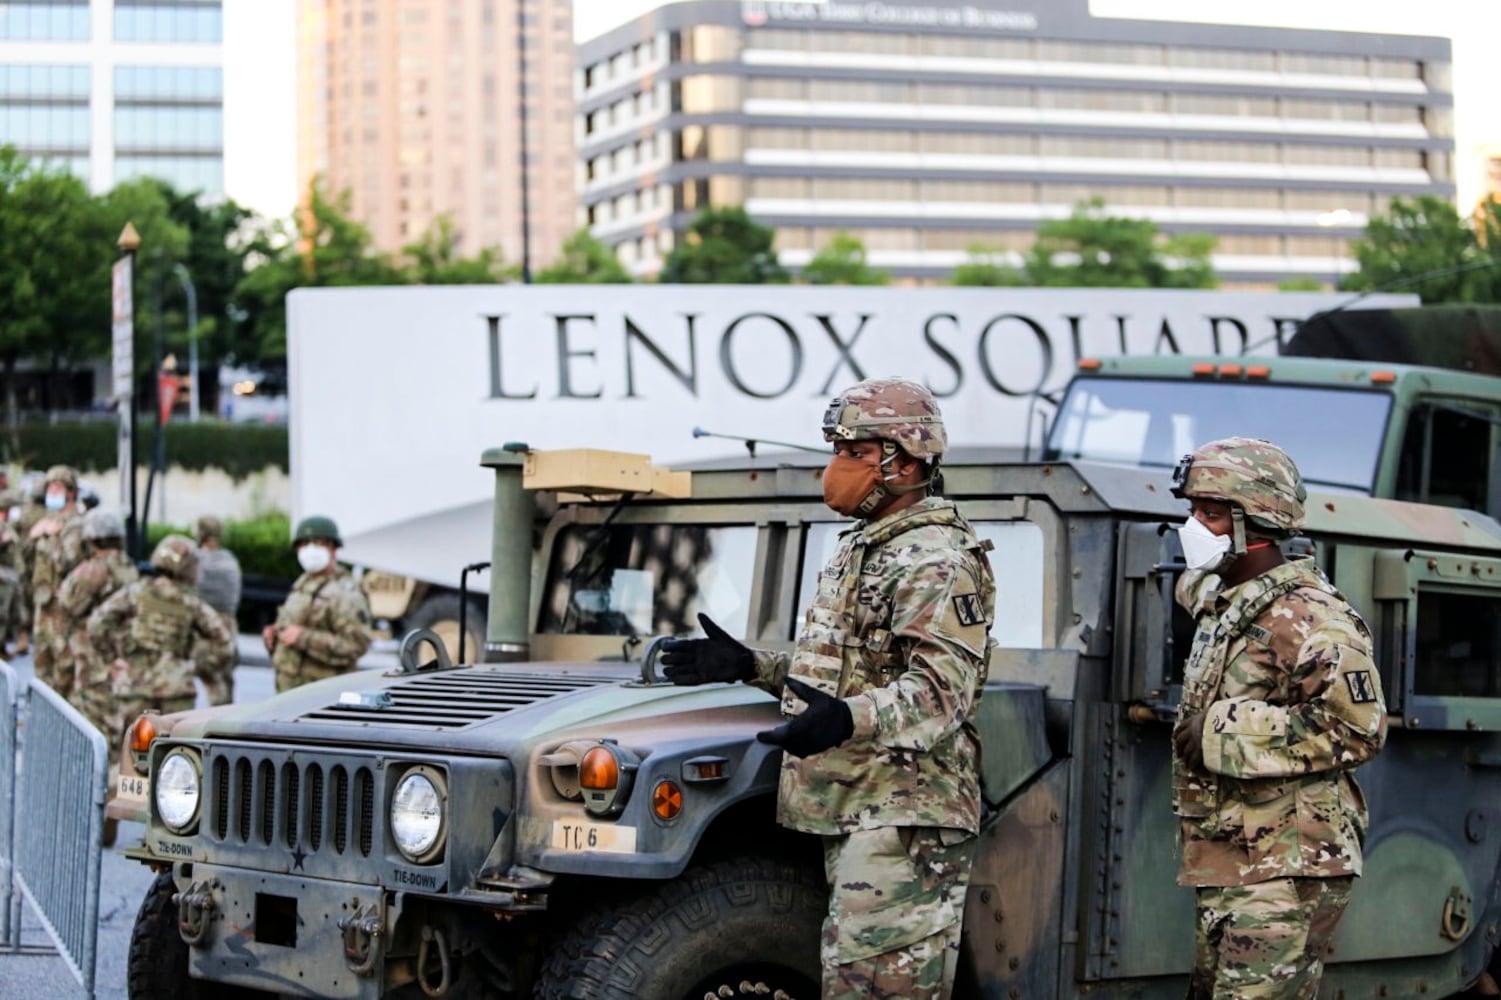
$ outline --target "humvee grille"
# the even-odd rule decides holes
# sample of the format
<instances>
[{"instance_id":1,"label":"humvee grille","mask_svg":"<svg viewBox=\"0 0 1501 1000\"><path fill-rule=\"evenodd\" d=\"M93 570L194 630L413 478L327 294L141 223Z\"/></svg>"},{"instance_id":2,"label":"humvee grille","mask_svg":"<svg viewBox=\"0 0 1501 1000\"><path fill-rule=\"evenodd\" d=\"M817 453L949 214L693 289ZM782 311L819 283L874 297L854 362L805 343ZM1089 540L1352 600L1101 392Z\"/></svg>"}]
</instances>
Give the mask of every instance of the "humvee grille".
<instances>
[{"instance_id":1,"label":"humvee grille","mask_svg":"<svg viewBox=\"0 0 1501 1000\"><path fill-rule=\"evenodd\" d=\"M336 856L355 854L369 858L376 842L377 794L373 766L362 761L323 763L301 759L285 760L283 753L226 747L214 752L208 772L212 785L205 798L213 810L204 826L212 839L229 846L271 845L278 843L316 853L327 848Z\"/></svg>"},{"instance_id":2,"label":"humvee grille","mask_svg":"<svg viewBox=\"0 0 1501 1000\"><path fill-rule=\"evenodd\" d=\"M527 673L479 669L421 675L384 689L391 697L391 705L376 710L333 705L304 714L303 719L363 725L406 726L442 730L463 728L550 698L604 684L618 683L618 677Z\"/></svg>"}]
</instances>

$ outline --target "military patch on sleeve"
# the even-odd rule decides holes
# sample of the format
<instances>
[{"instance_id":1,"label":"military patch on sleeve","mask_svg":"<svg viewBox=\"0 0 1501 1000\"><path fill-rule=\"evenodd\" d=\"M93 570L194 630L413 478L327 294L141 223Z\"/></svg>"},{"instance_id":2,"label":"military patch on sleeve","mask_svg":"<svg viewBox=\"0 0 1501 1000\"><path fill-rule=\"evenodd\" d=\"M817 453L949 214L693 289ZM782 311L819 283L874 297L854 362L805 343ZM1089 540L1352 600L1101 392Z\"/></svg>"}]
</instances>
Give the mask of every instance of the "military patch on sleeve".
<instances>
[{"instance_id":1,"label":"military patch on sleeve","mask_svg":"<svg viewBox=\"0 0 1501 1000\"><path fill-rule=\"evenodd\" d=\"M1362 670L1346 672L1344 678L1350 693L1352 702L1359 704L1370 703L1376 700L1375 688L1372 682L1370 671Z\"/></svg>"},{"instance_id":2,"label":"military patch on sleeve","mask_svg":"<svg viewBox=\"0 0 1501 1000\"><path fill-rule=\"evenodd\" d=\"M978 594L971 593L953 596L952 600L957 620L966 627L984 624L984 611Z\"/></svg>"},{"instance_id":3,"label":"military patch on sleeve","mask_svg":"<svg viewBox=\"0 0 1501 1000\"><path fill-rule=\"evenodd\" d=\"M1270 639L1271 633L1257 625L1252 624L1244 627L1244 633L1252 639L1262 643L1268 643Z\"/></svg>"}]
</instances>

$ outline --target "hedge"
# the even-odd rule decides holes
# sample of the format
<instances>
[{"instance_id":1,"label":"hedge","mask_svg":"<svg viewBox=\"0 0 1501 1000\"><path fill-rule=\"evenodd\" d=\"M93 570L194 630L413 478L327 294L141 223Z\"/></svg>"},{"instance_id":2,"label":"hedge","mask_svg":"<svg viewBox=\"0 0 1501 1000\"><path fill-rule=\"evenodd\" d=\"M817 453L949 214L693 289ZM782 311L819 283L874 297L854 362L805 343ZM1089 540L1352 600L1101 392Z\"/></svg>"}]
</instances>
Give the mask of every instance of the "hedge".
<instances>
[{"instance_id":1,"label":"hedge","mask_svg":"<svg viewBox=\"0 0 1501 1000\"><path fill-rule=\"evenodd\" d=\"M167 464L194 471L218 467L238 482L270 466L289 471L287 426L207 421L197 423L169 422L165 434ZM83 473L109 471L117 466L117 424L111 420L52 424L31 423L0 431L0 457L24 468L42 469L55 464L69 464ZM148 421L138 427L134 448L139 468L149 468L153 427Z\"/></svg>"},{"instance_id":2,"label":"hedge","mask_svg":"<svg viewBox=\"0 0 1501 1000\"><path fill-rule=\"evenodd\" d=\"M244 574L257 574L291 581L302 573L291 544L291 525L287 515L274 513L243 521L227 520L225 524L224 546L237 556ZM192 527L148 523L146 556L162 538L171 533L192 535Z\"/></svg>"}]
</instances>

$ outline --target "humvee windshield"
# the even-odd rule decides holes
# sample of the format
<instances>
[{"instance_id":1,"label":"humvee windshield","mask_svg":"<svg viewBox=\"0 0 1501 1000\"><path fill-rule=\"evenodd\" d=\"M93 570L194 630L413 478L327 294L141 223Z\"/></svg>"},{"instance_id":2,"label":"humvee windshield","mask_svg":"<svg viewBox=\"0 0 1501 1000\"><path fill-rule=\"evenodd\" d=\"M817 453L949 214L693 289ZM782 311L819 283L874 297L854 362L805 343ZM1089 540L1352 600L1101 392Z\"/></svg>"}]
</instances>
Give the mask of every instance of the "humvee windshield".
<instances>
[{"instance_id":1,"label":"humvee windshield","mask_svg":"<svg viewBox=\"0 0 1501 1000\"><path fill-rule=\"evenodd\" d=\"M1392 398L1385 391L1257 383L1193 382L1150 379L1076 377L1060 407L1044 453L1049 460L1079 459L1169 469L1199 444L1229 436L1257 437L1277 442L1294 456L1306 480L1322 487L1368 493L1372 490ZM1331 426L1339 429L1338 435L1326 433Z\"/></svg>"},{"instance_id":2,"label":"humvee windshield","mask_svg":"<svg viewBox=\"0 0 1501 1000\"><path fill-rule=\"evenodd\" d=\"M555 544L543 599L539 632L550 633L631 636L687 633L698 629L696 614L704 612L734 635L743 635L748 617L756 544L755 526L709 526L698 524L644 524L628 525L570 526L561 532Z\"/></svg>"}]
</instances>

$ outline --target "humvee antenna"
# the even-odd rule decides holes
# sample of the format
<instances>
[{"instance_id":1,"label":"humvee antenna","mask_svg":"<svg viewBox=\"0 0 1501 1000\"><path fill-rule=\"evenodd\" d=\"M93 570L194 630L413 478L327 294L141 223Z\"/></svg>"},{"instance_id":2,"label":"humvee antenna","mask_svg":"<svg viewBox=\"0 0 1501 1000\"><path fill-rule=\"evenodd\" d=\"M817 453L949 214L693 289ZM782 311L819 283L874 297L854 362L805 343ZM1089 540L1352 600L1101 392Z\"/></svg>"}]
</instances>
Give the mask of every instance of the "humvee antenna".
<instances>
[{"instance_id":1,"label":"humvee antenna","mask_svg":"<svg viewBox=\"0 0 1501 1000\"><path fill-rule=\"evenodd\" d=\"M691 434L695 438L709 437L744 442L749 455L753 460L756 456L756 448L758 444L765 444L822 454L825 449L795 443L717 433L709 431L700 427L694 427Z\"/></svg>"}]
</instances>

